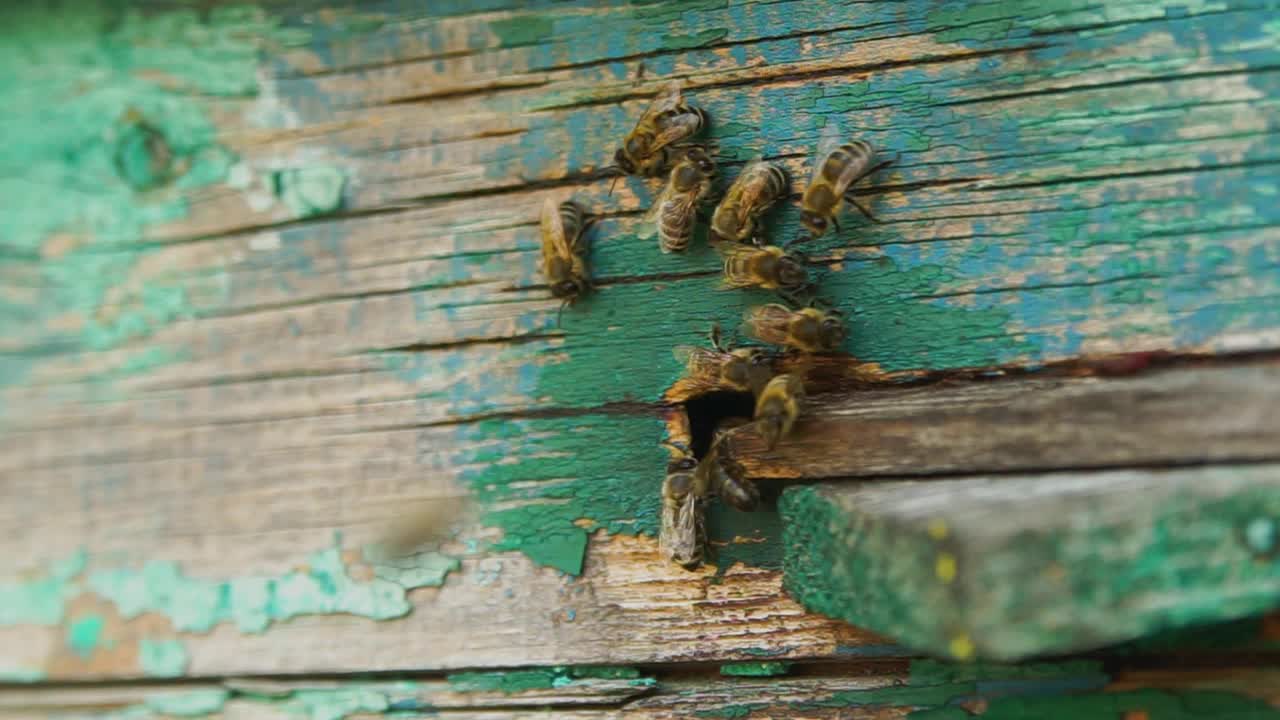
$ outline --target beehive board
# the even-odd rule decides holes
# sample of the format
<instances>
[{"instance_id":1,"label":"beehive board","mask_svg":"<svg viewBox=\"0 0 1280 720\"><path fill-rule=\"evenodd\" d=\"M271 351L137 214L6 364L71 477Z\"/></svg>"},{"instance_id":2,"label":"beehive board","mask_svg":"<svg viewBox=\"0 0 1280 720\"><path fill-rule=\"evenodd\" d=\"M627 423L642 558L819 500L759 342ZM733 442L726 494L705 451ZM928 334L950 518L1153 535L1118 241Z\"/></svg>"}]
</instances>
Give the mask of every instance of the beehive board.
<instances>
[{"instance_id":1,"label":"beehive board","mask_svg":"<svg viewBox=\"0 0 1280 720\"><path fill-rule=\"evenodd\" d=\"M867 196L885 226L848 218L844 234L815 244L825 290L850 316L848 352L886 372L984 367L1027 368L1098 353L1273 351L1277 342L1276 28L1274 3L910 2L838 4L818 13L807 3L395 3L300 10L285 3L199 9L78 3L75 13L5 7L0 96L6 99L0 234L0 514L0 643L7 677L37 679L413 670L567 664L737 660L897 653L885 640L805 612L780 593L778 518L770 513L716 519L721 567L693 576L657 564L654 543L664 412L657 401L679 373L669 347L699 341L715 319L728 326L765 295L716 291L716 256L701 243L686 257L660 256L638 225L655 187L632 179L610 196L600 169L645 102L672 76L711 114L727 177L757 152L781 159L798 187L822 125L832 121L903 157ZM556 305L538 285L536 216L543 199L575 196L601 215L591 260L601 289L556 324ZM480 520L409 573L375 572L360 551L408 502L463 490L478 497ZM774 214L775 236L795 233L795 207ZM162 135L171 163L148 137L143 126Z\"/></svg>"},{"instance_id":2,"label":"beehive board","mask_svg":"<svg viewBox=\"0 0 1280 720\"><path fill-rule=\"evenodd\" d=\"M1274 609L1280 576L1280 465L1257 464L1187 469L1058 473L977 477L947 482L911 481L801 487L786 491L781 504L786 530L786 586L806 607L885 633L914 648L962 660L978 657L1020 660L1032 656L1086 650L1150 635L1165 629L1244 617Z\"/></svg>"}]
</instances>

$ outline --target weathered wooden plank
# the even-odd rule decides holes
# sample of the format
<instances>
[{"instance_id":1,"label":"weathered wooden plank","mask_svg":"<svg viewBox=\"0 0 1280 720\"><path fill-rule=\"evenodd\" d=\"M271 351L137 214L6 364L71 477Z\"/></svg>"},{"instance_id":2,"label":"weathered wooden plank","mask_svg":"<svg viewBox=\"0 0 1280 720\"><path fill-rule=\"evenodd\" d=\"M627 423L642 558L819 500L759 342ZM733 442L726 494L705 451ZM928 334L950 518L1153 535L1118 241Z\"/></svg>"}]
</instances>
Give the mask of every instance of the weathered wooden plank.
<instances>
[{"instance_id":1,"label":"weathered wooden plank","mask_svg":"<svg viewBox=\"0 0 1280 720\"><path fill-rule=\"evenodd\" d=\"M1266 464L1159 471L1122 471L988 477L932 482L891 482L846 486L816 486L787 490L780 504L785 520L786 588L809 608L885 633L906 645L963 660L976 658L1013 659L1083 650L1138 637L1168 628L1225 620L1275 609L1280 569L1274 561L1280 547L1280 465Z\"/></svg>"},{"instance_id":2,"label":"weathered wooden plank","mask_svg":"<svg viewBox=\"0 0 1280 720\"><path fill-rule=\"evenodd\" d=\"M571 679L555 688L556 678L568 678L570 672L609 672L609 668L551 668L488 673L484 683L503 686L502 691L469 687L475 677L453 676L448 681L407 679L385 681L230 683L221 685L0 691L0 718L136 718L140 720L186 717L232 720L240 718L349 718L416 717L487 718L561 717L588 720L667 720L692 717L727 718L761 717L846 718L958 717L955 712L1014 718L1049 717L1123 717L1126 711L1158 720L1236 716L1270 718L1279 716L1275 668L1111 672L1091 660L1022 666L953 667L919 660L907 667L832 668L791 678L718 680L691 674L645 680ZM604 689L587 709L579 709L594 687ZM603 688L630 682L631 695Z\"/></svg>"},{"instance_id":3,"label":"weathered wooden plank","mask_svg":"<svg viewBox=\"0 0 1280 720\"><path fill-rule=\"evenodd\" d=\"M9 671L62 677L418 669L532 663L750 659L763 650L787 658L824 656L877 640L802 613L778 592L776 515L713 517L725 574L722 585L651 564L663 393L679 374L669 347L699 341L713 319L728 325L764 295L713 292L716 257L701 246L687 258L661 258L637 231L652 188L625 182L611 200L597 171L655 87L681 76L713 117L728 173L756 150L776 154L799 179L821 123L834 117L904 157L873 199L887 226L861 226L814 247L829 293L852 317L849 352L889 370L1032 365L1100 352L1267 349L1276 347L1275 54L1274 3L980 3L912 3L851 3L816 13L795 2L658 4L391 3L298 16L294 7L120 10L87 2L73 19L46 9L3 9L0 96L6 98L0 189L15 209L0 222L0 390L4 595L48 609L49 625L2 621ZM376 586L358 551L407 501L462 489L478 494L486 526L420 560L418 578ZM546 195L579 197L604 213L593 258L602 291L554 328L555 303L537 285L535 212ZM321 577L350 577L340 591L313 587L262 635L239 630L262 614L201 605L213 589L308 577L319 563ZM169 166L140 136L130 108L161 134L176 160ZM97 618L103 643L83 658L67 642L73 627L87 637ZM112 599L84 586L95 572L116 572ZM143 576L145 560L178 564L181 576ZM139 597L162 607L124 622L119 613ZM81 575L54 564L85 548L90 556ZM387 615L413 606L409 618L382 623L342 614ZM778 212L779 238L794 232L795 209ZM502 548L583 577L564 578ZM182 602L155 599L159 587L178 588ZM375 586L387 602L364 605Z\"/></svg>"},{"instance_id":4,"label":"weathered wooden plank","mask_svg":"<svg viewBox=\"0 0 1280 720\"><path fill-rule=\"evenodd\" d=\"M1280 366L1270 359L1252 363L1164 368L1121 377L1032 375L1001 380L946 380L917 387L833 393L811 396L791 438L768 452L759 436L748 429L728 439L730 452L743 463L751 477L805 479L970 472L1208 463L1218 461L1275 460L1280 449L1280 413L1276 411L1280 387ZM1139 356L1126 361L1141 366L1146 360Z\"/></svg>"}]
</instances>

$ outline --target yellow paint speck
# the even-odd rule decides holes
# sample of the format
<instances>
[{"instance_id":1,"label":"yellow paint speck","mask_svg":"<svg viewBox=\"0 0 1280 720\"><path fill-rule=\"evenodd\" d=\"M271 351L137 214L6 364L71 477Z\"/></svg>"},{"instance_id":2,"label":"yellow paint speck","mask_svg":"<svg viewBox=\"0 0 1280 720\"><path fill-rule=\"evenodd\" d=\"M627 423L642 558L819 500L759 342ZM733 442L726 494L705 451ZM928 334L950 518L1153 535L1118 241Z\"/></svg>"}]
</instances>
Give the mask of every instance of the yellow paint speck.
<instances>
[{"instance_id":1,"label":"yellow paint speck","mask_svg":"<svg viewBox=\"0 0 1280 720\"><path fill-rule=\"evenodd\" d=\"M934 519L929 522L927 528L928 534L935 540L943 540L948 536L949 529L945 521L941 519Z\"/></svg>"},{"instance_id":2,"label":"yellow paint speck","mask_svg":"<svg viewBox=\"0 0 1280 720\"><path fill-rule=\"evenodd\" d=\"M949 583L953 581L957 573L957 562L955 556L947 552L943 552L938 554L935 565L935 571L938 578L944 583Z\"/></svg>"},{"instance_id":3,"label":"yellow paint speck","mask_svg":"<svg viewBox=\"0 0 1280 720\"><path fill-rule=\"evenodd\" d=\"M973 656L975 648L971 640L967 634L962 633L952 638L949 649L952 656L959 660L968 660Z\"/></svg>"}]
</instances>

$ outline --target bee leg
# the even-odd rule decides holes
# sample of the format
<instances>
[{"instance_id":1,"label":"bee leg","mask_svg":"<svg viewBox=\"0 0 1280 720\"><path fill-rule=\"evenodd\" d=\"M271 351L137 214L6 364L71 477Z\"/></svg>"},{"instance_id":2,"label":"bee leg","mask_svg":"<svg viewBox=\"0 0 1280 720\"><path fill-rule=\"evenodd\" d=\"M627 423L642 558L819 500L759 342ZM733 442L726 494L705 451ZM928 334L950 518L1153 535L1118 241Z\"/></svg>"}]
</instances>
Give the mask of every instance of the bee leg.
<instances>
[{"instance_id":1,"label":"bee leg","mask_svg":"<svg viewBox=\"0 0 1280 720\"><path fill-rule=\"evenodd\" d=\"M713 348L719 352L725 352L726 348L724 347L722 338L721 327L718 321L714 321L711 328L710 335L710 340Z\"/></svg>"},{"instance_id":2,"label":"bee leg","mask_svg":"<svg viewBox=\"0 0 1280 720\"><path fill-rule=\"evenodd\" d=\"M660 445L665 448L676 458L681 458L690 454L689 448L684 443L667 440L662 440Z\"/></svg>"},{"instance_id":3,"label":"bee leg","mask_svg":"<svg viewBox=\"0 0 1280 720\"><path fill-rule=\"evenodd\" d=\"M646 67L643 61L640 61L638 64L635 81L638 83L642 81L645 75Z\"/></svg>"},{"instance_id":4,"label":"bee leg","mask_svg":"<svg viewBox=\"0 0 1280 720\"><path fill-rule=\"evenodd\" d=\"M878 224L887 224L878 218L856 200L851 194L847 194L844 199L858 210L869 220Z\"/></svg>"},{"instance_id":5,"label":"bee leg","mask_svg":"<svg viewBox=\"0 0 1280 720\"><path fill-rule=\"evenodd\" d=\"M569 304L567 300L562 301L558 309L557 315L556 328L558 329L562 328L562 321L563 311L565 306Z\"/></svg>"},{"instance_id":6,"label":"bee leg","mask_svg":"<svg viewBox=\"0 0 1280 720\"><path fill-rule=\"evenodd\" d=\"M617 174L615 174L609 188L608 195L611 196L614 190L615 185L619 178L623 174L620 172Z\"/></svg>"},{"instance_id":7,"label":"bee leg","mask_svg":"<svg viewBox=\"0 0 1280 720\"><path fill-rule=\"evenodd\" d=\"M833 215L831 218L831 220L837 234L841 233L841 229L838 218Z\"/></svg>"}]
</instances>

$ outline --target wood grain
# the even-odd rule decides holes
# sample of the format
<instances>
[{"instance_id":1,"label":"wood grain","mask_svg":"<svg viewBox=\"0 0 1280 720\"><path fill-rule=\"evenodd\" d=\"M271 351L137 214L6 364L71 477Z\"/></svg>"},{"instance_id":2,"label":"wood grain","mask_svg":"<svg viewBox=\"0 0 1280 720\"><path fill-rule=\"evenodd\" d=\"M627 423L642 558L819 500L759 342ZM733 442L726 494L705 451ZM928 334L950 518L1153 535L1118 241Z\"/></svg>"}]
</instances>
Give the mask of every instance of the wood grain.
<instances>
[{"instance_id":1,"label":"wood grain","mask_svg":"<svg viewBox=\"0 0 1280 720\"><path fill-rule=\"evenodd\" d=\"M1277 718L1276 668L1122 671L1109 677L1096 662L1060 665L996 666L959 672L923 661L901 669L870 665L840 672L799 670L800 676L769 679L721 679L689 672L640 681L583 679L567 682L559 689L520 686L538 684L526 670L506 673L508 691L474 691L458 680L243 682L184 686L137 686L110 688L0 691L0 717L50 720L123 717L152 719L194 717L218 720L336 717L360 718L448 716L467 719L566 718L577 720L672 720L691 717L730 718L784 717L829 720L904 718L916 713L953 707L989 714L1056 713L1071 716L1145 711L1152 720L1173 720L1189 717L1222 717L1222 713L1247 712L1249 717ZM1198 714L1186 715L1187 705L1199 708ZM631 682L630 693L616 689Z\"/></svg>"},{"instance_id":2,"label":"wood grain","mask_svg":"<svg viewBox=\"0 0 1280 720\"><path fill-rule=\"evenodd\" d=\"M680 375L670 347L700 341L713 320L728 327L766 295L716 292L717 257L699 239L688 257L664 257L638 235L654 187L628 180L610 197L601 168L656 88L677 77L711 116L726 178L756 152L778 159L799 189L822 124L834 120L903 159L866 198L887 224L861 224L812 246L815 273L852 325L846 352L884 373L1041 365L1100 353L1274 350L1280 340L1277 263L1274 9L1267 1L1208 6L1146 0L1111 15L1095 3L852 3L817 12L801 1L619 4L446 2L334 7L300 15L290 4L190 9L149 2L135 10L86 4L76 23L50 9L5 9L0 96L6 100L3 191L12 211L0 218L0 600L3 672L23 679L421 670L556 664L825 657L890 651L878 637L805 613L781 594L777 514L713 516L721 567L693 577L653 562L665 392ZM537 210L545 199L575 197L602 215L592 260L601 291L555 325L556 306L537 276ZM422 558L416 577L385 580L362 554L411 502L470 494L480 520ZM173 157L172 181L137 192L119 167L150 168L157 154L127 141L133 109L159 131ZM307 584L288 617L261 597ZM797 209L788 204L771 221L776 239L795 233ZM224 586L242 603L219 604Z\"/></svg>"},{"instance_id":3,"label":"wood grain","mask_svg":"<svg viewBox=\"0 0 1280 720\"><path fill-rule=\"evenodd\" d=\"M807 607L882 632L907 646L958 659L1012 660L1091 649L1174 628L1218 622L1274 610L1280 582L1280 464L1166 470L1082 472L968 478L953 480L810 486L788 490L780 503L786 521L786 588Z\"/></svg>"},{"instance_id":4,"label":"wood grain","mask_svg":"<svg viewBox=\"0 0 1280 720\"><path fill-rule=\"evenodd\" d=\"M1070 468L1193 464L1253 460L1276 460L1280 455L1280 363L1265 360L1251 363L1165 368L1128 376L1058 377L1027 376L996 380L945 380L907 389L881 389L811 395L791 437L769 452L755 432L742 430L728 440L731 453L742 462L752 477L767 479L803 479L1039 470Z\"/></svg>"}]
</instances>

